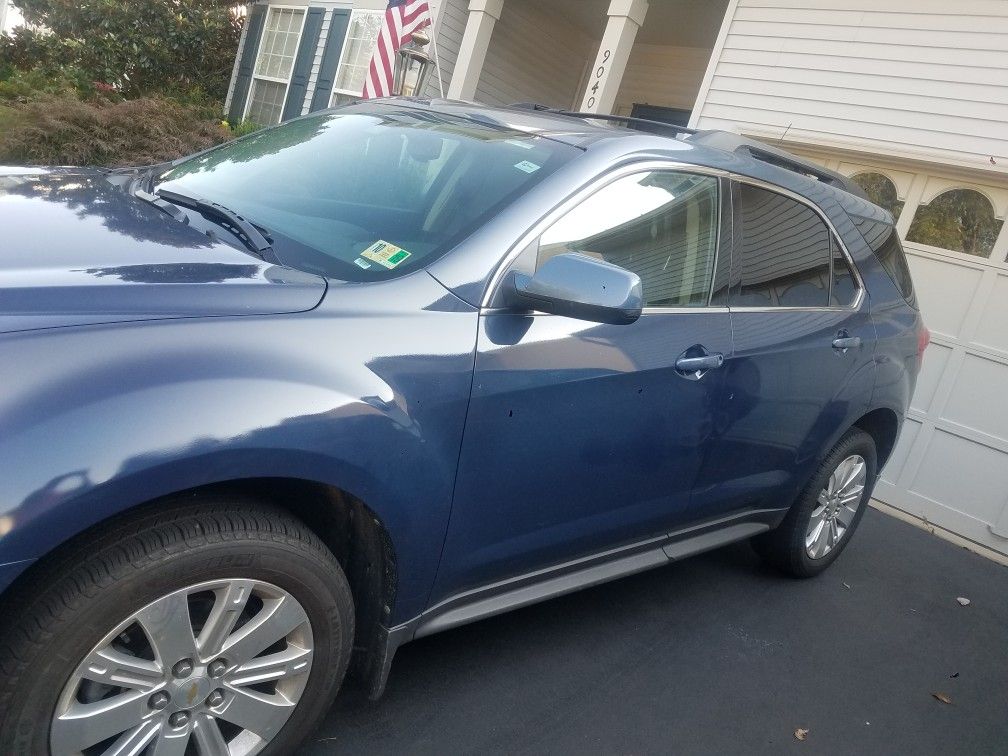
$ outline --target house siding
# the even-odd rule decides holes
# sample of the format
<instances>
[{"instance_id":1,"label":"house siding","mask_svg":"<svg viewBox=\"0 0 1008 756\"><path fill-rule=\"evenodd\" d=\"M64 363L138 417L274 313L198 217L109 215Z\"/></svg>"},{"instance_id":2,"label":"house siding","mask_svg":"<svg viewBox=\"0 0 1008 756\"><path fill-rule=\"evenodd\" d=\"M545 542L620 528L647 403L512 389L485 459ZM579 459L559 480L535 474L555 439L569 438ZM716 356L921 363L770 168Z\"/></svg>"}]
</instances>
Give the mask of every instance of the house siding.
<instances>
[{"instance_id":1,"label":"house siding","mask_svg":"<svg viewBox=\"0 0 1008 756\"><path fill-rule=\"evenodd\" d=\"M495 26L492 39L475 97L476 101L497 105L526 101L567 108L575 104L585 67L590 65L599 44L542 5L505 2L501 17ZM570 66L570 60L584 61L584 67Z\"/></svg>"},{"instance_id":2,"label":"house siding","mask_svg":"<svg viewBox=\"0 0 1008 756\"><path fill-rule=\"evenodd\" d=\"M333 7L327 7L324 15L319 38L319 43L316 48L308 80L305 99L301 111L302 115L308 113L317 85L322 58L325 47L325 43L328 38L333 16Z\"/></svg>"},{"instance_id":3,"label":"house siding","mask_svg":"<svg viewBox=\"0 0 1008 756\"><path fill-rule=\"evenodd\" d=\"M617 96L615 112L628 115L634 103L657 105L688 110L692 107L710 57L711 49L644 44L639 43L634 46Z\"/></svg>"},{"instance_id":4,"label":"house siding","mask_svg":"<svg viewBox=\"0 0 1008 756\"><path fill-rule=\"evenodd\" d=\"M468 0L443 0L432 5L432 10L436 51L436 56L444 91L446 94L453 74L468 16ZM441 90L438 78L438 71L432 71L424 94L428 97L441 97Z\"/></svg>"},{"instance_id":5,"label":"house siding","mask_svg":"<svg viewBox=\"0 0 1008 756\"><path fill-rule=\"evenodd\" d=\"M994 172L1008 172L1008 49L1008 3L1003 0L963 0L955 4L928 0L740 0L730 10L694 109L693 126L739 130L761 137L779 137L787 130L789 140L974 167Z\"/></svg>"}]
</instances>

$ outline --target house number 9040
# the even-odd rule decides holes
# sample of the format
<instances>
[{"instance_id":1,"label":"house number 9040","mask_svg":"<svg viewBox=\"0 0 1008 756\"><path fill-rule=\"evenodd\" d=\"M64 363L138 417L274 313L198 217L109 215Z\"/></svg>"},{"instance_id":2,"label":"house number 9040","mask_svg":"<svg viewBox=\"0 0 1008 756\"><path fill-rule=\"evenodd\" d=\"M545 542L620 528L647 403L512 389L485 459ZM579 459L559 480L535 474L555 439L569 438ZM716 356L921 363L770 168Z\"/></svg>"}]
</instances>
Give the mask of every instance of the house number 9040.
<instances>
[{"instance_id":1,"label":"house number 9040","mask_svg":"<svg viewBox=\"0 0 1008 756\"><path fill-rule=\"evenodd\" d=\"M592 95L587 102L587 107L591 108L595 106L597 92L600 86L600 82L606 71L607 65L611 56L611 51L607 49L602 52L600 63L595 70L594 84L589 88Z\"/></svg>"}]
</instances>

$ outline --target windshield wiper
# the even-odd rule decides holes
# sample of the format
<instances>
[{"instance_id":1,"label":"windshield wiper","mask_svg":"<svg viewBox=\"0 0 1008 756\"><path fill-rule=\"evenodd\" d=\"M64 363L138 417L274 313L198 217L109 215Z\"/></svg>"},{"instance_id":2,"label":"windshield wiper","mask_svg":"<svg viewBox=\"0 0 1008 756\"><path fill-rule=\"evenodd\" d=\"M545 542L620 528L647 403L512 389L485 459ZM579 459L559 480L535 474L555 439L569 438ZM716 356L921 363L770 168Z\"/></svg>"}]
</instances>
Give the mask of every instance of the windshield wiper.
<instances>
[{"instance_id":1,"label":"windshield wiper","mask_svg":"<svg viewBox=\"0 0 1008 756\"><path fill-rule=\"evenodd\" d=\"M158 189L154 194L162 199L175 205L195 210L205 217L216 221L238 238L251 250L261 258L276 262L276 258L270 240L252 223L228 208L215 202L165 189Z\"/></svg>"}]
</instances>

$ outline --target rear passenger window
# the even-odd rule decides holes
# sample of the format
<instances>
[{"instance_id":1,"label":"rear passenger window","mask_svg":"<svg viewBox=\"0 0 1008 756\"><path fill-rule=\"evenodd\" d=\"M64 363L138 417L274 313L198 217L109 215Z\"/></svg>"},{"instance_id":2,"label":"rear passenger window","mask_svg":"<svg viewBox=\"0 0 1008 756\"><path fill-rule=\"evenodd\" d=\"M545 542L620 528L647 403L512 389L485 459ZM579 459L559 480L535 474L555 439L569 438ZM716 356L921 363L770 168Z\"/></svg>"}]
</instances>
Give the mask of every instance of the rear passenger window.
<instances>
[{"instance_id":1,"label":"rear passenger window","mask_svg":"<svg viewBox=\"0 0 1008 756\"><path fill-rule=\"evenodd\" d=\"M671 171L655 171L631 175L608 184L558 220L540 238L537 268L554 255L577 251L616 265L638 274L641 280L645 307L687 307L708 305L714 271L718 233L718 180L712 177Z\"/></svg>"},{"instance_id":2,"label":"rear passenger window","mask_svg":"<svg viewBox=\"0 0 1008 756\"><path fill-rule=\"evenodd\" d=\"M777 307L826 307L830 299L830 275L831 241L829 228L812 209L783 195L742 183L740 187L741 207L740 211L741 227L740 251L738 255L737 274L741 279L741 291L731 302L738 306Z\"/></svg>"}]
</instances>

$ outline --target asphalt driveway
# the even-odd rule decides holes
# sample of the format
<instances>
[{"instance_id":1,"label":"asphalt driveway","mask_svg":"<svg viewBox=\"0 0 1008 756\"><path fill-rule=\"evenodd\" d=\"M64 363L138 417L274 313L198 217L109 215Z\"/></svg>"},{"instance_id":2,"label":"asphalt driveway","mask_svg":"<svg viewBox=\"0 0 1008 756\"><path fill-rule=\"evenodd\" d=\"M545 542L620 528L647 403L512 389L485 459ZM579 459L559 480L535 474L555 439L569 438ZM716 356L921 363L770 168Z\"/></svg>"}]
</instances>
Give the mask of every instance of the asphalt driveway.
<instances>
[{"instance_id":1,"label":"asphalt driveway","mask_svg":"<svg viewBox=\"0 0 1008 756\"><path fill-rule=\"evenodd\" d=\"M807 582L786 578L763 566L743 544L418 641L399 650L384 699L372 705L354 690L342 694L319 732L305 746L303 754L607 753L957 753L1008 754L1008 569L871 509L848 549L826 574ZM794 738L797 727L809 730L804 742Z\"/></svg>"}]
</instances>

